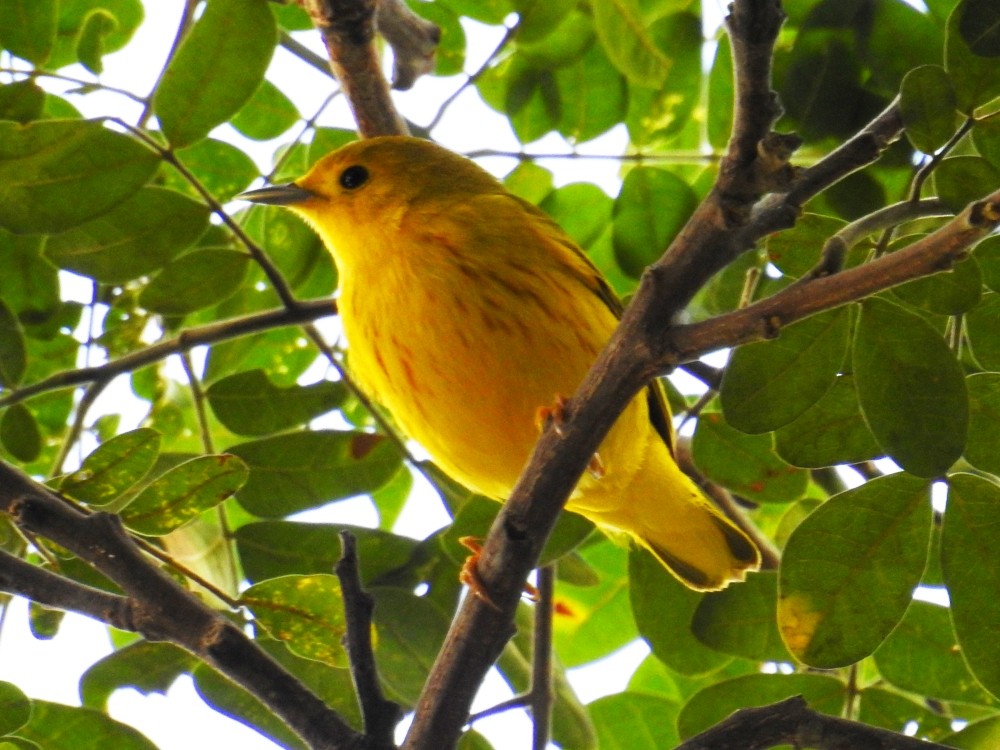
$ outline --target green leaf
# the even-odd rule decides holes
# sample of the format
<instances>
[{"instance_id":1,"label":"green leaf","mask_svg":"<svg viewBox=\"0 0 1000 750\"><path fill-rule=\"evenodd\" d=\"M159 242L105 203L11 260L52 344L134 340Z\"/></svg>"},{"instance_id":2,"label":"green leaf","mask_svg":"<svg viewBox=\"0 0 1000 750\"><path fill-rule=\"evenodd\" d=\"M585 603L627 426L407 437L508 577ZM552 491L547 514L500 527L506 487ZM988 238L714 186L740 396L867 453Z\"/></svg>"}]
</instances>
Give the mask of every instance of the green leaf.
<instances>
[{"instance_id":1,"label":"green leaf","mask_svg":"<svg viewBox=\"0 0 1000 750\"><path fill-rule=\"evenodd\" d=\"M307 422L341 405L347 396L346 388L342 382L321 381L307 386L293 386L282 388L274 386L262 370L257 369L232 375L213 384L207 392L209 403L218 419L229 429L240 435L265 435Z\"/></svg>"},{"instance_id":2,"label":"green leaf","mask_svg":"<svg viewBox=\"0 0 1000 750\"><path fill-rule=\"evenodd\" d=\"M97 75L103 73L103 65L102 58L106 51L105 46L105 40L117 30L118 24L116 17L111 13L102 8L97 8L87 14L84 24L77 42L77 56L83 66L89 71Z\"/></svg>"},{"instance_id":3,"label":"green leaf","mask_svg":"<svg viewBox=\"0 0 1000 750\"><path fill-rule=\"evenodd\" d=\"M777 596L777 574L773 571L763 571L748 577L744 584L731 586L724 590L704 595L695 611L691 627L698 640L717 651L757 661L790 662L791 658L781 639L775 619Z\"/></svg>"},{"instance_id":4,"label":"green leaf","mask_svg":"<svg viewBox=\"0 0 1000 750\"><path fill-rule=\"evenodd\" d=\"M942 160L934 172L934 183L940 197L951 211L959 213L970 203L977 201L1000 185L1000 170L985 159L978 156L954 156Z\"/></svg>"},{"instance_id":5,"label":"green leaf","mask_svg":"<svg viewBox=\"0 0 1000 750\"><path fill-rule=\"evenodd\" d=\"M555 74L561 102L558 130L572 142L582 142L590 140L608 131L624 118L627 107L627 87L621 75L609 62L601 46L594 45L574 64L558 69Z\"/></svg>"},{"instance_id":6,"label":"green leaf","mask_svg":"<svg viewBox=\"0 0 1000 750\"><path fill-rule=\"evenodd\" d=\"M146 476L155 463L159 454L161 435L154 429L140 428L113 437L87 456L79 469L63 479L60 488L61 492L79 501L92 505L104 505L116 499Z\"/></svg>"},{"instance_id":7,"label":"green leaf","mask_svg":"<svg viewBox=\"0 0 1000 750\"><path fill-rule=\"evenodd\" d=\"M16 233L46 233L63 231L107 212L131 196L148 181L157 168L158 160L153 152L133 138L108 130L100 122L51 120L31 123L23 126L13 122L0 122L0 225Z\"/></svg>"},{"instance_id":8,"label":"green leaf","mask_svg":"<svg viewBox=\"0 0 1000 750\"><path fill-rule=\"evenodd\" d=\"M958 24L959 33L973 54L983 57L1000 57L1000 8L994 3L987 0L968 0L962 6L959 13Z\"/></svg>"},{"instance_id":9,"label":"green leaf","mask_svg":"<svg viewBox=\"0 0 1000 750\"><path fill-rule=\"evenodd\" d=\"M709 142L714 149L721 150L727 145L731 134L735 95L731 44L728 35L724 35L718 41L715 56L709 73L708 86L708 119L707 126Z\"/></svg>"},{"instance_id":10,"label":"green leaf","mask_svg":"<svg viewBox=\"0 0 1000 750\"><path fill-rule=\"evenodd\" d=\"M0 119L17 121L18 123L25 124L41 117L46 97L45 93L32 78L0 86ZM5 6L0 5L0 10Z\"/></svg>"},{"instance_id":11,"label":"green leaf","mask_svg":"<svg viewBox=\"0 0 1000 750\"><path fill-rule=\"evenodd\" d=\"M715 671L727 663L730 658L704 645L692 632L691 622L703 595L688 589L664 569L648 551L633 549L629 555L630 598L636 625L658 659L675 671L687 675L699 675Z\"/></svg>"},{"instance_id":12,"label":"green leaf","mask_svg":"<svg viewBox=\"0 0 1000 750\"><path fill-rule=\"evenodd\" d=\"M920 601L912 601L903 619L874 654L874 662L883 678L900 689L939 700L986 705L996 703L969 672L954 634L948 608Z\"/></svg>"},{"instance_id":13,"label":"green leaf","mask_svg":"<svg viewBox=\"0 0 1000 750\"><path fill-rule=\"evenodd\" d=\"M590 15L579 9L573 9L561 20L559 24L539 42L534 43L526 42L521 38L517 38L517 53L535 67L553 69L569 65L577 61L593 46L596 36L593 21Z\"/></svg>"},{"instance_id":14,"label":"green leaf","mask_svg":"<svg viewBox=\"0 0 1000 750\"><path fill-rule=\"evenodd\" d=\"M846 694L846 686L841 681L829 676L814 674L755 674L717 682L695 694L682 709L677 723L681 739L690 737L717 724L733 712L744 708L766 705L800 694L814 710L836 716L841 716Z\"/></svg>"},{"instance_id":15,"label":"green leaf","mask_svg":"<svg viewBox=\"0 0 1000 750\"><path fill-rule=\"evenodd\" d=\"M671 68L673 61L668 51L658 45L651 28L650 20L644 16L641 0L595 0L592 4L595 28L599 38L613 64L630 80L641 85L653 88L662 87Z\"/></svg>"},{"instance_id":16,"label":"green leaf","mask_svg":"<svg viewBox=\"0 0 1000 750\"><path fill-rule=\"evenodd\" d=\"M551 216L581 248L589 248L604 233L611 218L613 202L603 190L591 183L580 182L568 184L549 192L538 203L539 207ZM550 181L552 175L545 171Z\"/></svg>"},{"instance_id":17,"label":"green leaf","mask_svg":"<svg viewBox=\"0 0 1000 750\"><path fill-rule=\"evenodd\" d=\"M630 586L625 549L606 538L595 534L591 541L573 552L560 567L573 571L573 567L583 568L584 576L595 576L572 584L567 577L561 578L557 596L559 607L555 616L554 633L556 649L564 666L573 667L592 662L624 647L638 636L630 614Z\"/></svg>"},{"instance_id":18,"label":"green leaf","mask_svg":"<svg viewBox=\"0 0 1000 750\"><path fill-rule=\"evenodd\" d=\"M692 452L695 463L706 475L740 495L761 502L789 502L798 498L805 492L808 481L807 474L783 462L773 451L771 435L748 435L729 426L720 413L708 411L701 414L692 442Z\"/></svg>"},{"instance_id":19,"label":"green leaf","mask_svg":"<svg viewBox=\"0 0 1000 750\"><path fill-rule=\"evenodd\" d=\"M26 355L26 345L22 328L17 318L4 301L0 298L0 388L14 388L19 384L24 375L27 366Z\"/></svg>"},{"instance_id":20,"label":"green leaf","mask_svg":"<svg viewBox=\"0 0 1000 750\"><path fill-rule=\"evenodd\" d=\"M977 122L971 132L972 140L977 152L994 167L1000 169L1000 116L994 115Z\"/></svg>"},{"instance_id":21,"label":"green leaf","mask_svg":"<svg viewBox=\"0 0 1000 750\"><path fill-rule=\"evenodd\" d=\"M138 731L109 717L104 713L81 707L72 707L35 699L31 706L31 719L17 731L18 737L35 742L47 750L100 750L112 747L116 750L157 750L154 744Z\"/></svg>"},{"instance_id":22,"label":"green leaf","mask_svg":"<svg viewBox=\"0 0 1000 750\"><path fill-rule=\"evenodd\" d=\"M191 654L172 644L163 642L155 643L144 641L137 641L97 661L89 667L80 679L80 694L83 704L89 708L106 711L109 698L116 691L123 688L131 688L146 696L155 693L165 694L178 676L192 669L198 662Z\"/></svg>"},{"instance_id":23,"label":"green leaf","mask_svg":"<svg viewBox=\"0 0 1000 750\"><path fill-rule=\"evenodd\" d=\"M0 442L3 446L12 456L20 461L28 463L37 459L41 453L42 447L42 439L37 422L29 409L22 404L16 403L6 408L0 418Z\"/></svg>"},{"instance_id":24,"label":"green leaf","mask_svg":"<svg viewBox=\"0 0 1000 750\"><path fill-rule=\"evenodd\" d=\"M959 731L941 738L941 742L948 747L966 750L994 750L1000 743L1000 716L995 715L969 724Z\"/></svg>"},{"instance_id":25,"label":"green leaf","mask_svg":"<svg viewBox=\"0 0 1000 750\"><path fill-rule=\"evenodd\" d=\"M59 12L57 34L54 48L46 66L48 70L54 70L78 62L78 43L88 18L98 8L114 17L116 24L103 40L104 54L119 50L127 44L143 19L144 9L141 0L62 0L59 4Z\"/></svg>"},{"instance_id":26,"label":"green leaf","mask_svg":"<svg viewBox=\"0 0 1000 750\"><path fill-rule=\"evenodd\" d=\"M536 42L546 37L556 29L562 21L576 6L575 0L511 0L514 9L518 14L517 37L518 41L527 43Z\"/></svg>"},{"instance_id":27,"label":"green leaf","mask_svg":"<svg viewBox=\"0 0 1000 750\"><path fill-rule=\"evenodd\" d=\"M222 714L238 721L262 734L284 750L309 750L296 734L264 704L241 687L205 664L199 664L192 672L196 689L200 697L206 704ZM319 662L311 662L320 668L341 673L347 678L346 683L342 686L345 691L352 692L348 671L331 668Z\"/></svg>"},{"instance_id":28,"label":"green leaf","mask_svg":"<svg viewBox=\"0 0 1000 750\"><path fill-rule=\"evenodd\" d=\"M121 283L158 269L195 242L208 226L209 211L207 206L172 190L147 186L109 212L65 232L48 238L44 255L57 266L92 278L103 283Z\"/></svg>"},{"instance_id":29,"label":"green leaf","mask_svg":"<svg viewBox=\"0 0 1000 750\"><path fill-rule=\"evenodd\" d=\"M1000 521L1000 484L976 475L961 473L948 477L949 492L943 530L941 560L944 579L949 591L952 619L962 653L970 670L984 687L995 695L1000 695L1000 645L996 637L996 625L1000 620L1000 552L996 544L996 530Z\"/></svg>"},{"instance_id":30,"label":"green leaf","mask_svg":"<svg viewBox=\"0 0 1000 750\"><path fill-rule=\"evenodd\" d=\"M0 5L0 46L15 56L27 60L38 67L43 67L50 55L55 41L58 4L57 0L4 0Z\"/></svg>"},{"instance_id":31,"label":"green leaf","mask_svg":"<svg viewBox=\"0 0 1000 750\"><path fill-rule=\"evenodd\" d=\"M376 490L391 478L399 468L401 462L397 447L381 436L368 433L344 431L314 431L285 434L232 446L228 451L243 459L251 469L250 478L238 496L239 503L250 512L263 517L278 517L336 500Z\"/></svg>"},{"instance_id":32,"label":"green leaf","mask_svg":"<svg viewBox=\"0 0 1000 750\"><path fill-rule=\"evenodd\" d=\"M985 369L993 371L1000 371L1000 339L996 335L997 327L1000 323L1000 294L994 293L988 293L983 295L980 303L966 315L966 325L968 338L975 360Z\"/></svg>"},{"instance_id":33,"label":"green leaf","mask_svg":"<svg viewBox=\"0 0 1000 750\"><path fill-rule=\"evenodd\" d=\"M148 310L165 315L182 315L215 305L234 294L243 285L250 263L250 256L243 252L222 248L206 248L192 251L168 262L154 279L141 290L138 299L139 305Z\"/></svg>"},{"instance_id":34,"label":"green leaf","mask_svg":"<svg viewBox=\"0 0 1000 750\"><path fill-rule=\"evenodd\" d=\"M799 278L811 270L819 261L824 243L847 224L842 219L813 213L804 213L791 229L768 236L765 241L768 260L784 273L794 278Z\"/></svg>"},{"instance_id":35,"label":"green leaf","mask_svg":"<svg viewBox=\"0 0 1000 750\"><path fill-rule=\"evenodd\" d=\"M970 417L967 443L964 455L967 461L978 469L996 475L1000 474L1000 373L978 373L968 377L966 381L969 394Z\"/></svg>"},{"instance_id":36,"label":"green leaf","mask_svg":"<svg viewBox=\"0 0 1000 750\"><path fill-rule=\"evenodd\" d=\"M615 201L613 215L613 237L615 254L623 271L637 278L646 267L660 256L696 207L697 199L690 187L681 179L672 173L662 169L640 166L632 169L626 175L619 195Z\"/></svg>"},{"instance_id":37,"label":"green leaf","mask_svg":"<svg viewBox=\"0 0 1000 750\"><path fill-rule=\"evenodd\" d=\"M228 201L240 192L248 188L259 175L259 170L255 163L246 153L230 143L207 137L177 151L175 156L213 196L220 202ZM175 170L163 170L163 185L200 199L200 194L186 176Z\"/></svg>"},{"instance_id":38,"label":"green leaf","mask_svg":"<svg viewBox=\"0 0 1000 750\"><path fill-rule=\"evenodd\" d=\"M995 32L991 33L988 26L991 13L981 11L989 4L989 0L961 0L954 8L947 22L945 53L946 68L954 84L960 111L965 114L972 114L973 110L1000 95L1000 76L995 75L997 62L993 57L980 56L970 48L969 39L979 48L981 39L985 50L993 46L990 40L996 37Z\"/></svg>"},{"instance_id":39,"label":"green leaf","mask_svg":"<svg viewBox=\"0 0 1000 750\"><path fill-rule=\"evenodd\" d=\"M121 512L122 521L132 530L143 535L163 535L181 527L205 511L216 506L234 494L247 480L249 468L237 457L227 454L199 456L174 467L151 482Z\"/></svg>"},{"instance_id":40,"label":"green leaf","mask_svg":"<svg viewBox=\"0 0 1000 750\"><path fill-rule=\"evenodd\" d=\"M871 431L884 450L906 471L921 477L932 477L944 473L961 455L965 445L968 420L968 403L963 374L955 358L939 334L923 319L897 306L880 299L864 301L856 332L853 350L854 373L861 407Z\"/></svg>"},{"instance_id":41,"label":"green leaf","mask_svg":"<svg viewBox=\"0 0 1000 750\"><path fill-rule=\"evenodd\" d=\"M677 745L679 739L675 725L678 708L677 704L655 695L625 691L598 699L591 703L587 707L597 732L599 747L603 750L659 750Z\"/></svg>"},{"instance_id":42,"label":"green leaf","mask_svg":"<svg viewBox=\"0 0 1000 750\"><path fill-rule=\"evenodd\" d=\"M12 734L29 720L31 705L29 700L18 687L8 682L0 682L0 735Z\"/></svg>"},{"instance_id":43,"label":"green leaf","mask_svg":"<svg viewBox=\"0 0 1000 750\"><path fill-rule=\"evenodd\" d=\"M375 529L338 525L273 521L265 521L243 525L236 530L234 535L245 575L252 583L287 575L325 573L332 570L341 556L340 532L346 530L352 533L357 541L362 581L368 586L381 576L404 566L414 553L418 543L410 538Z\"/></svg>"},{"instance_id":44,"label":"green leaf","mask_svg":"<svg viewBox=\"0 0 1000 750\"><path fill-rule=\"evenodd\" d=\"M436 658L449 626L449 616L430 600L416 596L405 590L389 588L373 588L368 591L375 598L374 621L377 636L376 655L383 683L394 696L406 706L414 706L422 690L431 666Z\"/></svg>"},{"instance_id":45,"label":"green leaf","mask_svg":"<svg viewBox=\"0 0 1000 750\"><path fill-rule=\"evenodd\" d=\"M775 452L792 466L808 468L819 468L841 464L851 464L874 459L884 454L869 429L862 415L852 375L837 376L832 386L820 400L793 421L775 432Z\"/></svg>"},{"instance_id":46,"label":"green leaf","mask_svg":"<svg viewBox=\"0 0 1000 750\"><path fill-rule=\"evenodd\" d=\"M947 72L939 65L926 65L911 70L904 78L901 85L900 111L902 115L907 136L916 149L931 155L944 145L956 130L957 102L953 85Z\"/></svg>"},{"instance_id":47,"label":"green leaf","mask_svg":"<svg viewBox=\"0 0 1000 750\"><path fill-rule=\"evenodd\" d=\"M791 535L784 550L779 579L778 624L786 646L800 660L813 667L826 669L850 665L871 654L902 618L927 563L932 516L928 481L900 473L881 477L831 498L805 519Z\"/></svg>"},{"instance_id":48,"label":"green leaf","mask_svg":"<svg viewBox=\"0 0 1000 750\"><path fill-rule=\"evenodd\" d=\"M288 648L301 656L338 667L347 667L347 656L342 641L347 632L340 585L336 575L310 575L288 576L267 580L249 587L240 596L240 604L249 608L253 614L256 622L272 636L285 643Z\"/></svg>"},{"instance_id":49,"label":"green leaf","mask_svg":"<svg viewBox=\"0 0 1000 750\"><path fill-rule=\"evenodd\" d=\"M294 125L300 118L300 114L292 101L276 86L265 79L242 108L232 117L230 124L238 131L247 137L256 140L265 141L279 137Z\"/></svg>"},{"instance_id":50,"label":"green leaf","mask_svg":"<svg viewBox=\"0 0 1000 750\"><path fill-rule=\"evenodd\" d=\"M153 98L154 109L165 135L174 147L187 146L202 138L239 111L251 98L263 80L277 41L276 23L265 0L211 0L166 68Z\"/></svg>"},{"instance_id":51,"label":"green leaf","mask_svg":"<svg viewBox=\"0 0 1000 750\"><path fill-rule=\"evenodd\" d=\"M982 292L982 277L975 259L967 258L955 264L950 270L908 282L893 289L892 294L910 305L943 315L958 315L971 309L979 302Z\"/></svg>"},{"instance_id":52,"label":"green leaf","mask_svg":"<svg viewBox=\"0 0 1000 750\"><path fill-rule=\"evenodd\" d=\"M948 717L932 710L923 702L919 703L895 692L877 687L868 687L861 692L857 720L866 724L913 736L934 740L939 740L951 731L951 721Z\"/></svg>"},{"instance_id":53,"label":"green leaf","mask_svg":"<svg viewBox=\"0 0 1000 750\"><path fill-rule=\"evenodd\" d=\"M740 431L755 434L771 431L790 423L817 402L834 383L846 353L850 324L850 309L845 307L817 315L783 329L778 338L737 348L727 365L720 390L721 403L727 422Z\"/></svg>"}]
</instances>

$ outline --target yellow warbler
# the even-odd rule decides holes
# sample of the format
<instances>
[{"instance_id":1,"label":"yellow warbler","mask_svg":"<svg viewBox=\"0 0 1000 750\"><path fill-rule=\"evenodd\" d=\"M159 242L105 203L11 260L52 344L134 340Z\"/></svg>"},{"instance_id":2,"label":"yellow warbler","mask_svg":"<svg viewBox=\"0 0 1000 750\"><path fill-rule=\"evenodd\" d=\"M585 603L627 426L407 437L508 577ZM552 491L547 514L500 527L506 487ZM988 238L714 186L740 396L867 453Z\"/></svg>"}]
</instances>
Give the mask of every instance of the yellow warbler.
<instances>
[{"instance_id":1,"label":"yellow warbler","mask_svg":"<svg viewBox=\"0 0 1000 750\"><path fill-rule=\"evenodd\" d=\"M380 137L353 143L322 158L307 175L293 183L243 193L243 200L286 206L309 222L334 256L340 275L339 309L355 378L372 397L389 409L407 435L419 442L449 475L478 493L500 500L508 496L538 438L537 413L558 395L572 395L615 327L621 306L602 276L570 238L539 209L507 192L497 180L472 162L427 141L406 137ZM598 449L601 470L583 476L566 506L610 531L625 532L650 551L681 581L694 589L715 590L759 567L760 555L755 544L708 501L674 462L672 426L660 386L653 384L627 407Z\"/></svg>"}]
</instances>

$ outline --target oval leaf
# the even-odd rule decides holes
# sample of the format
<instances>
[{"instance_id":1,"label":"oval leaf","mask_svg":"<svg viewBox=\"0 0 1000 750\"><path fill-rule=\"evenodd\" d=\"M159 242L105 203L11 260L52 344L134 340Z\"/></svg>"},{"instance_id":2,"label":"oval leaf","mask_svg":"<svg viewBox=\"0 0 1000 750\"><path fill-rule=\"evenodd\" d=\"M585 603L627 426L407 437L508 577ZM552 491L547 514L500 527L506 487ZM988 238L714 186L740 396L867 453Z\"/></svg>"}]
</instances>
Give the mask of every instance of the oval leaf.
<instances>
[{"instance_id":1,"label":"oval leaf","mask_svg":"<svg viewBox=\"0 0 1000 750\"><path fill-rule=\"evenodd\" d=\"M145 535L164 535L180 527L227 499L243 486L248 476L248 468L239 458L226 454L202 456L186 461L163 474L148 485L121 512L122 521L132 530Z\"/></svg>"},{"instance_id":2,"label":"oval leaf","mask_svg":"<svg viewBox=\"0 0 1000 750\"><path fill-rule=\"evenodd\" d=\"M756 661L790 662L791 658L781 638L775 619L777 596L777 574L773 571L762 571L748 577L745 584L705 595L701 600L694 614L691 627L695 635L701 642L718 651Z\"/></svg>"},{"instance_id":3,"label":"oval leaf","mask_svg":"<svg viewBox=\"0 0 1000 750\"><path fill-rule=\"evenodd\" d=\"M50 237L45 248L45 256L57 266L87 276L104 283L121 283L160 268L172 258L193 243L207 229L209 213L207 206L172 190L148 186L108 213L61 234Z\"/></svg>"},{"instance_id":4,"label":"oval leaf","mask_svg":"<svg viewBox=\"0 0 1000 750\"><path fill-rule=\"evenodd\" d=\"M159 163L156 154L133 138L106 129L98 122L75 120L48 120L22 126L13 122L0 122L0 225L16 233L43 233L60 232L107 212L133 194L151 178Z\"/></svg>"},{"instance_id":5,"label":"oval leaf","mask_svg":"<svg viewBox=\"0 0 1000 750\"><path fill-rule=\"evenodd\" d=\"M276 387L267 377L263 370L257 369L233 375L216 382L207 391L210 406L217 417L227 428L238 434L249 435L264 435L302 424L331 410L342 404L347 394L343 382L324 381L304 386Z\"/></svg>"},{"instance_id":6,"label":"oval leaf","mask_svg":"<svg viewBox=\"0 0 1000 750\"><path fill-rule=\"evenodd\" d=\"M926 566L931 525L930 482L901 473L881 477L831 498L801 523L788 540L783 555L779 579L778 624L786 645L797 658L811 666L827 669L849 665L871 654L901 620Z\"/></svg>"},{"instance_id":7,"label":"oval leaf","mask_svg":"<svg viewBox=\"0 0 1000 750\"><path fill-rule=\"evenodd\" d=\"M851 464L878 458L884 454L869 429L861 412L853 375L838 376L833 385L820 400L792 422L775 432L775 450L779 456L793 466L808 468L819 468L843 464Z\"/></svg>"},{"instance_id":8,"label":"oval leaf","mask_svg":"<svg viewBox=\"0 0 1000 750\"><path fill-rule=\"evenodd\" d=\"M278 517L336 500L376 490L392 478L401 465L400 453L391 442L376 434L345 431L314 431L287 434L232 446L228 451L241 457L251 469L251 475L238 497L239 503L253 514L263 517Z\"/></svg>"},{"instance_id":9,"label":"oval leaf","mask_svg":"<svg viewBox=\"0 0 1000 750\"><path fill-rule=\"evenodd\" d=\"M153 99L154 108L165 135L174 147L183 147L203 138L215 127L226 121L247 103L261 84L277 41L277 27L267 3L262 0L212 0L186 37L165 71Z\"/></svg>"},{"instance_id":10,"label":"oval leaf","mask_svg":"<svg viewBox=\"0 0 1000 750\"><path fill-rule=\"evenodd\" d=\"M923 477L933 477L944 473L961 455L965 444L968 421L968 402L963 374L957 361L939 334L923 319L895 305L880 299L871 299L863 303L853 346L854 373L862 411L873 434L886 453L908 472Z\"/></svg>"},{"instance_id":11,"label":"oval leaf","mask_svg":"<svg viewBox=\"0 0 1000 750\"><path fill-rule=\"evenodd\" d=\"M332 666L346 667L348 663L342 640L347 632L339 580L334 575L293 575L267 580L249 587L240 597L239 602L250 609L257 623L275 638L284 642L289 649L303 657L323 662Z\"/></svg>"},{"instance_id":12,"label":"oval leaf","mask_svg":"<svg viewBox=\"0 0 1000 750\"><path fill-rule=\"evenodd\" d=\"M658 258L692 213L696 205L696 198L690 187L679 177L662 169L637 166L626 174L620 193L615 201L613 213L613 238L615 254L623 270L637 278L646 266Z\"/></svg>"},{"instance_id":13,"label":"oval leaf","mask_svg":"<svg viewBox=\"0 0 1000 750\"><path fill-rule=\"evenodd\" d=\"M167 263L162 270L140 293L138 302L145 309L165 315L181 315L215 305L231 296L241 287L246 276L250 258L247 254L236 250L217 248L209 248L192 251Z\"/></svg>"},{"instance_id":14,"label":"oval leaf","mask_svg":"<svg viewBox=\"0 0 1000 750\"><path fill-rule=\"evenodd\" d=\"M60 485L61 492L82 502L93 505L104 505L116 499L142 479L154 465L159 454L161 436L155 429L141 428L115 436L101 445L84 459L80 468L65 478Z\"/></svg>"},{"instance_id":15,"label":"oval leaf","mask_svg":"<svg viewBox=\"0 0 1000 750\"><path fill-rule=\"evenodd\" d=\"M0 418L0 442L7 451L18 460L26 463L36 460L40 455L42 448L42 438L37 422L30 410L20 403L16 403L6 408Z\"/></svg>"},{"instance_id":16,"label":"oval leaf","mask_svg":"<svg viewBox=\"0 0 1000 750\"><path fill-rule=\"evenodd\" d=\"M969 396L970 417L968 439L964 456L975 468L1000 476L1000 373L976 373L966 379Z\"/></svg>"},{"instance_id":17,"label":"oval leaf","mask_svg":"<svg viewBox=\"0 0 1000 750\"><path fill-rule=\"evenodd\" d=\"M950 596L951 614L961 651L971 671L985 688L1000 697L1000 643L996 636L996 628L1000 618L1000 550L996 542L996 531L1000 524L1000 485L979 476L961 473L948 478L949 492L944 521L941 556L942 570Z\"/></svg>"},{"instance_id":18,"label":"oval leaf","mask_svg":"<svg viewBox=\"0 0 1000 750\"><path fill-rule=\"evenodd\" d=\"M771 435L747 435L729 426L719 412L705 412L700 416L692 442L692 455L696 464L706 475L740 495L759 502L789 502L798 498L805 492L808 482L808 474L785 463L774 453Z\"/></svg>"},{"instance_id":19,"label":"oval leaf","mask_svg":"<svg viewBox=\"0 0 1000 750\"><path fill-rule=\"evenodd\" d=\"M720 390L721 403L727 422L738 430L753 434L769 432L789 423L815 404L834 383L847 351L850 316L848 308L840 308L811 317L782 330L778 338L741 347L736 350L726 368Z\"/></svg>"},{"instance_id":20,"label":"oval leaf","mask_svg":"<svg viewBox=\"0 0 1000 750\"><path fill-rule=\"evenodd\" d=\"M984 369L992 371L1000 371L1000 337L996 336L1000 324L1000 294L994 293L986 293L982 298L980 303L966 315L966 330L974 358Z\"/></svg>"},{"instance_id":21,"label":"oval leaf","mask_svg":"<svg viewBox=\"0 0 1000 750\"><path fill-rule=\"evenodd\" d=\"M947 142L956 129L957 101L950 77L942 67L935 65L925 65L909 71L902 81L900 95L900 109L908 138L917 149L927 154L932 154Z\"/></svg>"}]
</instances>

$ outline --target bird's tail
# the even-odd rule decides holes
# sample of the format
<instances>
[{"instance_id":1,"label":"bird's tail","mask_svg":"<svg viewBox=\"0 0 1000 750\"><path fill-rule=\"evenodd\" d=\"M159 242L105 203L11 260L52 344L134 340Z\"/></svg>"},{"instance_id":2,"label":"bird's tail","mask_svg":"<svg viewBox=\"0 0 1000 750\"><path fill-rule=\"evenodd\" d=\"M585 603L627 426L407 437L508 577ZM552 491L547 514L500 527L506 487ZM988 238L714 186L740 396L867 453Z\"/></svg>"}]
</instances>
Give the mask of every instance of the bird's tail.
<instances>
[{"instance_id":1,"label":"bird's tail","mask_svg":"<svg viewBox=\"0 0 1000 750\"><path fill-rule=\"evenodd\" d=\"M626 502L617 505L613 512L591 517L600 524L626 532L651 553L677 578L691 588L704 591L724 589L730 582L745 580L746 572L760 569L761 555L756 544L705 497L690 478L677 466L664 443L654 439L648 444L646 460L628 487Z\"/></svg>"}]
</instances>

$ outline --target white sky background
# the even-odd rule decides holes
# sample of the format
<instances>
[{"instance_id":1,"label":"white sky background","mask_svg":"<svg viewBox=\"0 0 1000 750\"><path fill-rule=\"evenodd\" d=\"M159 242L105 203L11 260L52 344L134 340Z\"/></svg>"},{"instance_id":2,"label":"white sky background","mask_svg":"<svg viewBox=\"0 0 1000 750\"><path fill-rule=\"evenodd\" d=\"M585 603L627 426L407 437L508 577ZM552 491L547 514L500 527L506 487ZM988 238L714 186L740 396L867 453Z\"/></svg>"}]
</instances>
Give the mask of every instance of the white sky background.
<instances>
[{"instance_id":1,"label":"white sky background","mask_svg":"<svg viewBox=\"0 0 1000 750\"><path fill-rule=\"evenodd\" d=\"M31 697L79 705L78 684L81 675L93 662L112 651L104 625L78 615L68 614L54 641L37 641L27 628L27 603L17 599L8 609L0 636L0 679L15 683ZM132 690L119 691L110 699L110 715L141 730L163 750L186 750L203 747L236 746L244 750L271 750L278 747L254 731L211 710L196 696L190 679L184 677L164 695L144 696ZM147 17L126 49L107 57L101 82L141 94L148 94L165 60L181 13L182 0L146 2ZM458 152L486 148L517 151L521 148L505 119L484 105L473 88L467 89L432 135L444 145ZM570 672L570 679L584 703L622 690L649 648L638 641L605 660ZM268 77L293 100L305 117L312 116L331 89L332 81L279 48ZM445 79L423 77L411 91L393 95L403 114L419 125L431 121L439 104L463 84L464 75ZM554 173L556 186L581 180L596 183L614 197L620 185L618 161L553 159L539 162ZM427 490L410 502L395 530L421 539L449 521L434 493ZM531 724L523 712L509 712L476 724L476 729L489 737L498 750L530 747ZM68 97L87 117L114 114L134 123L141 109L133 102L110 92ZM374 525L376 518L369 500L361 498L333 504L321 514L309 514L310 520ZM496 30L469 22L464 24L469 38L467 72L475 71L500 40ZM269 171L274 150L289 136L263 144L245 139L229 126L221 126L212 136L235 142L255 159L263 173ZM120 378L107 389L90 413L91 423L103 410L118 411L133 397L126 378ZM622 154L628 139L622 127L577 148L582 154ZM509 697L510 691L496 673L492 673L473 710L481 710ZM353 121L341 96L319 120L320 125L353 128ZM551 134L524 150L537 153L569 153L569 147L561 137ZM723 0L703 0L709 29L717 27L722 14ZM79 289L80 301L90 302L90 283L63 274L68 294ZM490 158L479 163L501 177L517 164L514 159ZM297 33L296 38L325 58L325 51L316 32ZM86 80L93 77L80 67L66 72ZM137 403L131 427L142 418L143 407ZM72 463L96 446L83 444ZM185 380L178 366L177 380Z\"/></svg>"}]
</instances>

